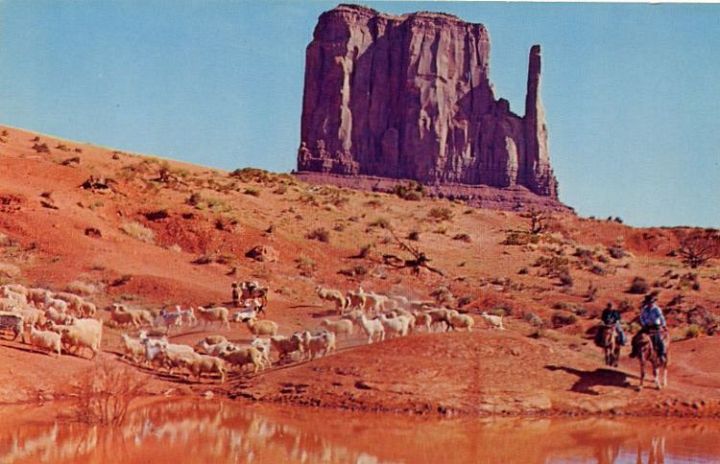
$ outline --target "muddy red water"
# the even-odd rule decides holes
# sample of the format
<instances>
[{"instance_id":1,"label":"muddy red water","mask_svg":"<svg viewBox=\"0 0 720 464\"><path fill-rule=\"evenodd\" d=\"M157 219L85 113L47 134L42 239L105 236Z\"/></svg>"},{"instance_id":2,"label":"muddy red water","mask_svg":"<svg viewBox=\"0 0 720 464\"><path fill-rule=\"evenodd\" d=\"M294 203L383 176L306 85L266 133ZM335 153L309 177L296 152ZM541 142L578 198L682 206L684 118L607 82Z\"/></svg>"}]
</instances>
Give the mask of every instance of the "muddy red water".
<instances>
[{"instance_id":1,"label":"muddy red water","mask_svg":"<svg viewBox=\"0 0 720 464\"><path fill-rule=\"evenodd\" d=\"M17 406L0 409L0 463L91 463L132 462L173 463L192 462L331 463L418 463L461 462L484 463L686 463L714 463L720 461L720 423L714 420L654 419L617 420L604 418L566 419L425 419L392 415L363 415L298 408L281 408L211 400L184 400L143 406L131 412L123 426L114 428L91 426L66 420L48 418L57 415L58 407Z\"/></svg>"}]
</instances>

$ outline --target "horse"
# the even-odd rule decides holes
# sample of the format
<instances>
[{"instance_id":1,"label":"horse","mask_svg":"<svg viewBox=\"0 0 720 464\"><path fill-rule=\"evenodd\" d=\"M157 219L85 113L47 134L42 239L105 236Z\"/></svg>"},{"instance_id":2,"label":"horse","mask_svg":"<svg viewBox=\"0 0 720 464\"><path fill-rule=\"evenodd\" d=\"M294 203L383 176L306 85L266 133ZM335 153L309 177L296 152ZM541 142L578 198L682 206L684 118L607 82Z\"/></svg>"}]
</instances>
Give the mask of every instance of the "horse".
<instances>
[{"instance_id":1,"label":"horse","mask_svg":"<svg viewBox=\"0 0 720 464\"><path fill-rule=\"evenodd\" d=\"M621 346L618 339L617 331L614 325L602 325L600 329L601 332L599 338L600 346L604 351L605 364L608 366L617 367L620 356L620 352Z\"/></svg>"},{"instance_id":2,"label":"horse","mask_svg":"<svg viewBox=\"0 0 720 464\"><path fill-rule=\"evenodd\" d=\"M669 363L669 338L666 332L660 333L665 347L665 356L661 358L659 357L652 341L653 332L649 333L640 333L637 339L639 356L638 357L640 365L640 382L639 389L643 388L645 373L645 364L649 362L653 368L653 374L657 389L659 390L667 386L667 367ZM660 369L662 372L660 376Z\"/></svg>"}]
</instances>

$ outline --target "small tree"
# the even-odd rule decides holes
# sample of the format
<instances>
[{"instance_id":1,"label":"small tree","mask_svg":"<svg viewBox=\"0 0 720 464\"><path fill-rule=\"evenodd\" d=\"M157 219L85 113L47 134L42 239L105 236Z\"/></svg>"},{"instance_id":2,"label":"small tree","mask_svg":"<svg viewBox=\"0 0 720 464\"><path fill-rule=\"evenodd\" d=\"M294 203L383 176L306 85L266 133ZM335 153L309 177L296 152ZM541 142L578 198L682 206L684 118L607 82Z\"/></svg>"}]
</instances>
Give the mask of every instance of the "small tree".
<instances>
[{"instance_id":1,"label":"small tree","mask_svg":"<svg viewBox=\"0 0 720 464\"><path fill-rule=\"evenodd\" d=\"M534 235L538 234L545 231L550 217L549 213L540 210L532 209L522 216L530 220L530 233Z\"/></svg>"},{"instance_id":2,"label":"small tree","mask_svg":"<svg viewBox=\"0 0 720 464\"><path fill-rule=\"evenodd\" d=\"M680 256L683 263L694 269L704 265L710 259L720 255L720 231L713 229L707 229L703 230L694 230L682 238L680 242L680 248L676 251Z\"/></svg>"}]
</instances>

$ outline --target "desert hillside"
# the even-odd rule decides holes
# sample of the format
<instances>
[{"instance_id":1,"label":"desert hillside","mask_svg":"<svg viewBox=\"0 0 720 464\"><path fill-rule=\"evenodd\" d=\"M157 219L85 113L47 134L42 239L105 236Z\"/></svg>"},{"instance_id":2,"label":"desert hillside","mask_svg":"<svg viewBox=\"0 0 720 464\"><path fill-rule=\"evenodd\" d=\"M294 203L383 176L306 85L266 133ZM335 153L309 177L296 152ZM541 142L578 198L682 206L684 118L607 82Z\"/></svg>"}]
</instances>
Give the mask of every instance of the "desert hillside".
<instances>
[{"instance_id":1,"label":"desert hillside","mask_svg":"<svg viewBox=\"0 0 720 464\"><path fill-rule=\"evenodd\" d=\"M274 367L253 376L233 374L226 384L157 373L145 367L129 367L146 381L147 393L192 394L209 390L234 397L322 406L389 411L484 413L617 412L716 415L720 410L720 368L714 360L720 352L716 331L720 330L720 261L713 259L696 268L689 267L677 250L699 231L683 228L632 228L614 220L581 218L569 213L535 214L476 209L459 202L426 198L418 185L401 185L394 195L303 183L292 176L248 169L229 172L80 143L0 126L0 281L81 294L102 309L116 302L153 311L200 305L229 305L231 282L255 280L271 289L265 318L278 322L281 335L317 327L322 318L337 318L332 304L319 299L314 292L318 285L345 291L358 289L434 301L434 305L452 307L475 318L474 332L421 333L366 346L361 334L340 341L337 353L316 360ZM669 320L673 340L669 388L636 392L638 364L624 357L619 369L606 368L590 334L607 302L622 307L624 321L632 323L645 292L659 290L659 302ZM0 374L0 402L16 402L67 395L74 379L97 364L77 356L49 357L5 336L0 342L0 354L6 367ZM172 342L192 344L212 332L240 342L252 339L244 324L233 322L230 330L198 326L171 333ZM137 331L107 324L99 360L120 364L120 333ZM480 315L483 311L503 316L507 331L492 330ZM431 260L417 272L404 264L420 251ZM97 317L107 322L110 312L100 309Z\"/></svg>"}]
</instances>

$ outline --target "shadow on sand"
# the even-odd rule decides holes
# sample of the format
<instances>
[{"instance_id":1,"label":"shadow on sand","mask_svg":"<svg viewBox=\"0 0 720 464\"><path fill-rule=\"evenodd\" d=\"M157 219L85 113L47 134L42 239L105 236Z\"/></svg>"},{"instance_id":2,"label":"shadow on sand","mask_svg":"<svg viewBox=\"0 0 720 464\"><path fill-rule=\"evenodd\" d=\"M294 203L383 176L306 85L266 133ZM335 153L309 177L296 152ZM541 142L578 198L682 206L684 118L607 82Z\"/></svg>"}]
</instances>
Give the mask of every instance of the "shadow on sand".
<instances>
[{"instance_id":1,"label":"shadow on sand","mask_svg":"<svg viewBox=\"0 0 720 464\"><path fill-rule=\"evenodd\" d=\"M551 371L561 371L578 376L578 380L573 384L570 390L574 392L591 395L599 395L600 393L594 389L594 387L603 386L625 388L631 388L629 378L637 378L620 371L610 369L600 368L593 371L586 371L563 366L546 365L545 368Z\"/></svg>"}]
</instances>

